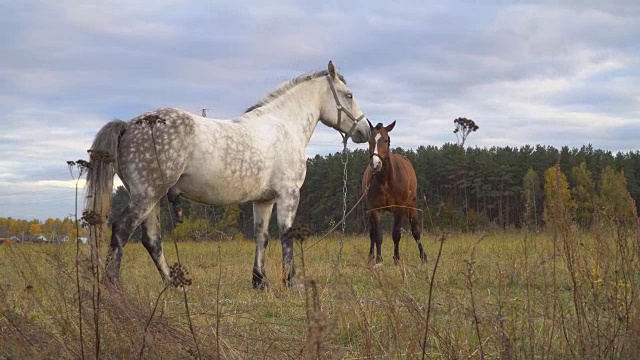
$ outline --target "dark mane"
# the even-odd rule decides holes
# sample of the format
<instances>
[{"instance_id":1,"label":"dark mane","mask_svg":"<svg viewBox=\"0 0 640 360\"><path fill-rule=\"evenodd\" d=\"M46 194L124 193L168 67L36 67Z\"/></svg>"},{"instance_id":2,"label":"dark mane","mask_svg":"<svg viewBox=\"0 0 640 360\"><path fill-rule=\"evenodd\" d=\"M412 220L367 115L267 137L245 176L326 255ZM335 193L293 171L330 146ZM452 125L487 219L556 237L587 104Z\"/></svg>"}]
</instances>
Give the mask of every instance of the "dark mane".
<instances>
[{"instance_id":1,"label":"dark mane","mask_svg":"<svg viewBox=\"0 0 640 360\"><path fill-rule=\"evenodd\" d=\"M274 90L265 96L257 103L251 106L245 110L245 113L248 113L265 105L269 103L288 91L288 90L297 85L304 82L320 77L328 75L328 70L321 70L308 74L304 74L284 83ZM344 77L340 74L336 74L340 80L346 84Z\"/></svg>"}]
</instances>

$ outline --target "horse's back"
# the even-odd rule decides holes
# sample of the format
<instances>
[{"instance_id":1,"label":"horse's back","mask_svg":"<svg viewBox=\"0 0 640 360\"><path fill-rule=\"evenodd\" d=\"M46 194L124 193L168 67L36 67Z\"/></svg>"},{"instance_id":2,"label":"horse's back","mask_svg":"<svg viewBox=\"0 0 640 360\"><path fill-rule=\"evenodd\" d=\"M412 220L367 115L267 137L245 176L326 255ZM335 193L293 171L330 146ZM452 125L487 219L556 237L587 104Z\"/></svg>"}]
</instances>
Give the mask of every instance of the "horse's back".
<instances>
[{"instance_id":1,"label":"horse's back","mask_svg":"<svg viewBox=\"0 0 640 360\"><path fill-rule=\"evenodd\" d=\"M406 156L398 154L394 154L394 155L401 165L399 166L402 166L402 170L406 173L408 178L411 179L411 178L416 179L416 174L412 163Z\"/></svg>"},{"instance_id":2,"label":"horse's back","mask_svg":"<svg viewBox=\"0 0 640 360\"><path fill-rule=\"evenodd\" d=\"M396 163L398 168L396 173L402 176L404 181L400 182L406 184L406 189L402 191L405 192L409 199L413 199L416 195L417 189L417 177L415 171L411 162L406 156L398 154L393 154L396 158Z\"/></svg>"},{"instance_id":3,"label":"horse's back","mask_svg":"<svg viewBox=\"0 0 640 360\"><path fill-rule=\"evenodd\" d=\"M138 187L142 192L150 185L166 187L175 182L179 176L186 163L186 159L191 150L190 139L194 137L195 129L194 115L183 110L172 108L161 108L133 118L128 124L120 139L118 150L118 175L123 178L124 182L131 185L134 192Z\"/></svg>"}]
</instances>

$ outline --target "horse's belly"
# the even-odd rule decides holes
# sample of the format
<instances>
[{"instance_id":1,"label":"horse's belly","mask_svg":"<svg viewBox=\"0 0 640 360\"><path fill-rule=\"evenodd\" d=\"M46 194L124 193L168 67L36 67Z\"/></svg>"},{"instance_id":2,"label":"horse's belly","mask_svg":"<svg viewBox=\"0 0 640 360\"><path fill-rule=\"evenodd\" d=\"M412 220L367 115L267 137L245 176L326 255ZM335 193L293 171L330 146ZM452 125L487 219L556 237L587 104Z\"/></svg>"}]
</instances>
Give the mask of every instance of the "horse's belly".
<instances>
[{"instance_id":1,"label":"horse's belly","mask_svg":"<svg viewBox=\"0 0 640 360\"><path fill-rule=\"evenodd\" d=\"M231 176L224 171L220 171L215 173L184 174L178 181L175 186L176 191L186 198L193 201L214 205L222 205L238 203L260 199L264 195L265 191L260 180L255 178L241 178Z\"/></svg>"}]
</instances>

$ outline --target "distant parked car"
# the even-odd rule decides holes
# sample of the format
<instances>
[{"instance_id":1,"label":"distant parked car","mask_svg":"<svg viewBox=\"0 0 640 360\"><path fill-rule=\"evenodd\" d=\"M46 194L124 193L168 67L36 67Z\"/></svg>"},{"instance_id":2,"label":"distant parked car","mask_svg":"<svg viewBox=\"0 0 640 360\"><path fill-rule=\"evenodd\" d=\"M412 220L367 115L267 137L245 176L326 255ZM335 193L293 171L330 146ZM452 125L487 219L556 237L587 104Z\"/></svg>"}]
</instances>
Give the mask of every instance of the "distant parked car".
<instances>
[{"instance_id":1,"label":"distant parked car","mask_svg":"<svg viewBox=\"0 0 640 360\"><path fill-rule=\"evenodd\" d=\"M56 235L54 239L54 241L60 243L67 242L69 241L69 237L66 235Z\"/></svg>"}]
</instances>

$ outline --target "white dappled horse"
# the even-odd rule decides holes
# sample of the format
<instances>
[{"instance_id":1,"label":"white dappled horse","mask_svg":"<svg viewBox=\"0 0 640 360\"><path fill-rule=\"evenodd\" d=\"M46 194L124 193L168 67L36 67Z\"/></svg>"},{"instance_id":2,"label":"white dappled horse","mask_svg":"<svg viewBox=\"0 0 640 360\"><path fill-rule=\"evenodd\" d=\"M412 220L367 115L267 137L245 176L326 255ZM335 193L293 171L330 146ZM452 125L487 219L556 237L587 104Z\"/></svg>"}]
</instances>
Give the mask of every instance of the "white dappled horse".
<instances>
[{"instance_id":1,"label":"white dappled horse","mask_svg":"<svg viewBox=\"0 0 640 360\"><path fill-rule=\"evenodd\" d=\"M352 93L330 61L327 70L300 76L285 83L270 93L241 116L230 121L205 118L180 109L162 108L141 115L127 122L116 120L106 124L97 134L90 150L91 158L87 179L87 212L95 217L90 228L93 237L105 234L107 219L110 213L113 178L116 173L130 193L130 202L112 225L112 234L106 268L107 278L115 284L119 284L120 265L124 246L136 228L142 225L142 241L164 279L171 282L170 270L163 255L159 216L159 201L167 193L204 204L223 205L252 201L256 244L253 272L253 287L260 288L266 284L264 265L265 248L268 242L268 225L273 206L277 203L277 218L281 234L292 226L298 207L300 192L306 173L306 161L305 150L319 121L337 130L357 143L369 141L370 128ZM283 264L285 280L290 281L295 273L293 261L293 245L290 239L282 241Z\"/></svg>"}]
</instances>

